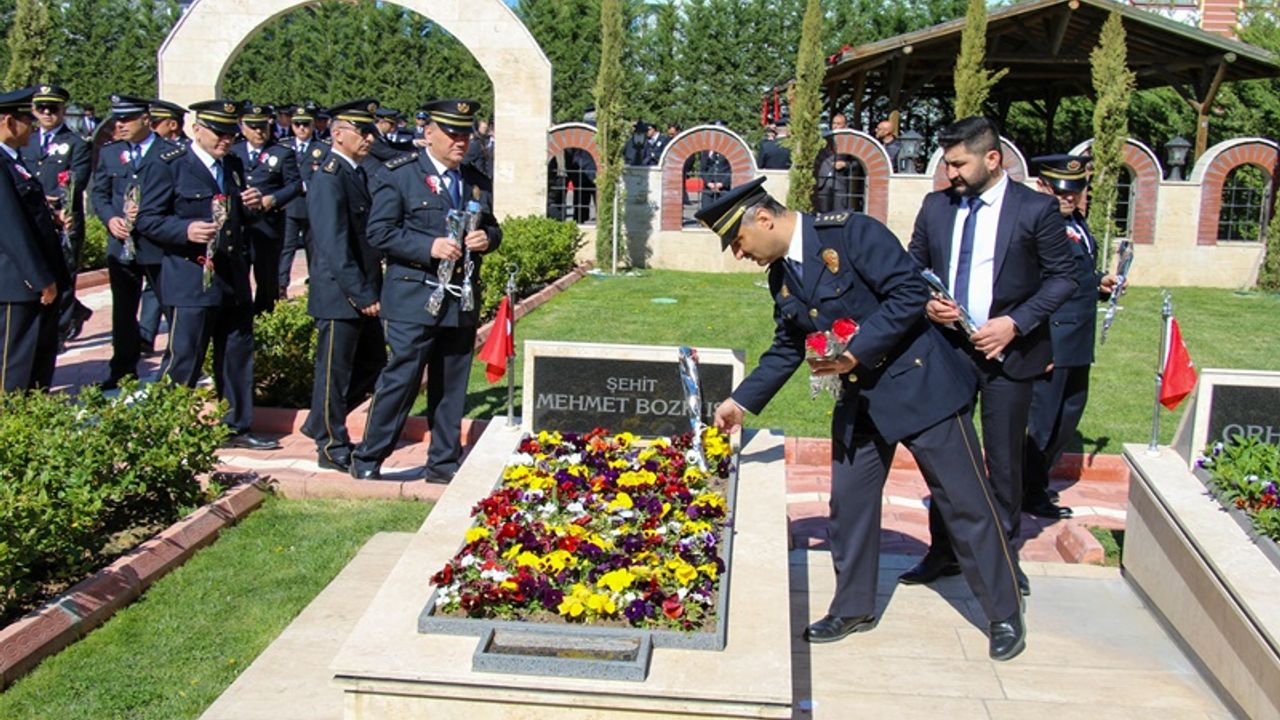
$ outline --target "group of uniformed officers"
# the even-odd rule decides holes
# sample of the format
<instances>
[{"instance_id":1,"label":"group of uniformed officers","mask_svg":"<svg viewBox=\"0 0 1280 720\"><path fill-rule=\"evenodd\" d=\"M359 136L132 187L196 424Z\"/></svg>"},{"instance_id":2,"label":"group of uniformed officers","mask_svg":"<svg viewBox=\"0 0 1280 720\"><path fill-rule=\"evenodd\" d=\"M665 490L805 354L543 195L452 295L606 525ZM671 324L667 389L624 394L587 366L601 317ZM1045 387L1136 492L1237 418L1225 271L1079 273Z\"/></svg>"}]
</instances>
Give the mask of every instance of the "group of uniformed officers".
<instances>
[{"instance_id":1,"label":"group of uniformed officers","mask_svg":"<svg viewBox=\"0 0 1280 720\"><path fill-rule=\"evenodd\" d=\"M477 287L483 254L498 247L502 234L489 207L492 183L482 164L464 164L479 104L468 100L438 100L420 107L420 132L405 145L378 128L377 121L389 115L373 98L361 98L322 109L313 103L278 110L262 104L218 99L181 106L158 100L116 94L110 100L115 139L101 146L91 180L92 147L62 123L69 94L62 88L46 85L0 94L0 160L6 171L0 182L0 305L4 392L50 387L59 348L77 335L91 311L74 301L73 271L79 262L85 189L108 234L107 268L112 296L112 356L103 389L113 389L136 371L149 342L144 297L150 290L170 327L159 373L177 383L195 386L212 344L212 376L219 396L228 400L229 447L272 450L279 444L250 432L253 408L253 320L283 296L296 249L306 249L309 272L308 310L318 328L312 407L302 431L316 441L319 466L374 480L395 445L427 368L427 409L432 439L424 475L429 482L449 482L459 465L461 421L478 317L478 303L462 310L463 274ZM355 448L346 429L347 413L372 391L374 395L362 444ZM450 211L460 209L481 201L477 220L459 244L446 227ZM442 284L445 298L437 313L428 312L427 299ZM195 114L190 139L181 132L187 112ZM443 279L438 266L452 261L454 274Z\"/></svg>"}]
</instances>

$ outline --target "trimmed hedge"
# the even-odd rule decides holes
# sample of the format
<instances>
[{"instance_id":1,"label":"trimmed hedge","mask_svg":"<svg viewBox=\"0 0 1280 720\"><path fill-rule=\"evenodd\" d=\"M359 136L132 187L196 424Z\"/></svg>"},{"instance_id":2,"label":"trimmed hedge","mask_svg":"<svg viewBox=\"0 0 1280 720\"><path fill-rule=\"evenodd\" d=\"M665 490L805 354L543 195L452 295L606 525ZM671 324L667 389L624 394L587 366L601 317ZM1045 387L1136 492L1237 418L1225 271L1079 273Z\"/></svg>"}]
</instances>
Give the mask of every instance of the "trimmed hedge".
<instances>
[{"instance_id":1,"label":"trimmed hedge","mask_svg":"<svg viewBox=\"0 0 1280 720\"><path fill-rule=\"evenodd\" d=\"M78 271L85 271L106 268L107 246L107 232L105 227L97 217L91 213L86 213L85 220L85 236Z\"/></svg>"},{"instance_id":2,"label":"trimmed hedge","mask_svg":"<svg viewBox=\"0 0 1280 720\"><path fill-rule=\"evenodd\" d=\"M538 216L509 218L502 222L503 238L498 250L486 256L481 269L481 281L483 292L481 307L482 318L487 319L493 316L504 294L508 276L507 264L514 263L520 267L516 277L516 298L525 297L572 270L576 266L575 255L583 243L583 236L576 223L571 221L560 221Z\"/></svg>"},{"instance_id":3,"label":"trimmed hedge","mask_svg":"<svg viewBox=\"0 0 1280 720\"><path fill-rule=\"evenodd\" d=\"M118 399L108 399L94 386L85 387L76 399L65 393L0 393L0 618L31 604L48 585L73 582L102 564L106 550L118 534L141 527L174 522L204 498L197 476L212 471L217 463L215 451L230 431L219 421L226 407L214 405L211 391L158 382L141 389L132 381L124 383Z\"/></svg>"},{"instance_id":4,"label":"trimmed hedge","mask_svg":"<svg viewBox=\"0 0 1280 720\"><path fill-rule=\"evenodd\" d=\"M306 408L310 406L314 372L314 357L316 341L315 321L307 312L307 298L303 296L285 301L277 302L272 312L255 318L254 327L254 391L256 405L291 408Z\"/></svg>"}]
</instances>

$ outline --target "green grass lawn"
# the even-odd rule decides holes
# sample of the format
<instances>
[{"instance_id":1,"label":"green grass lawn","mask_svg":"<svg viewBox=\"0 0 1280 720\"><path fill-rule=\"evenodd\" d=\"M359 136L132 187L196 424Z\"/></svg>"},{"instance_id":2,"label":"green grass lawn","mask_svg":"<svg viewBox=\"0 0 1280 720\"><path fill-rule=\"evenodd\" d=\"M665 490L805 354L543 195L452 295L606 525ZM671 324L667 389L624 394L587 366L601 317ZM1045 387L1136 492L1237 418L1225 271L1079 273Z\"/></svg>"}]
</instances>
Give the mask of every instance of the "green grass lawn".
<instances>
[{"instance_id":1,"label":"green grass lawn","mask_svg":"<svg viewBox=\"0 0 1280 720\"><path fill-rule=\"evenodd\" d=\"M430 510L430 504L405 501L287 501L269 498L263 506L172 573L161 579L139 599L92 633L44 663L0 696L0 720L101 720L105 719L166 720L198 717L238 675L338 573L373 534L382 531L415 531Z\"/></svg>"},{"instance_id":2,"label":"green grass lawn","mask_svg":"<svg viewBox=\"0 0 1280 720\"><path fill-rule=\"evenodd\" d=\"M734 348L744 350L749 371L772 340L771 303L761 274L713 274L651 270L637 276L587 277L522 320L516 329L517 340L554 340ZM1090 403L1081 426L1082 444L1077 451L1119 453L1121 443L1148 441L1154 388L1153 382L1160 329L1160 291L1156 288L1134 288L1128 293L1105 346L1099 347L1093 372ZM1173 293L1176 314L1196 366L1280 370L1280 354L1274 349L1280 339L1280 296L1199 288L1178 288ZM747 426L778 428L791 436L827 437L832 401L824 396L810 401L805 370L799 370L760 417L748 417ZM484 418L505 413L506 383L487 384L482 364L476 363L471 374L468 399L468 416ZM1162 411L1162 440L1169 442L1182 408L1176 413ZM516 359L517 405L520 401L521 363ZM674 304L653 303L653 299L676 299Z\"/></svg>"}]
</instances>

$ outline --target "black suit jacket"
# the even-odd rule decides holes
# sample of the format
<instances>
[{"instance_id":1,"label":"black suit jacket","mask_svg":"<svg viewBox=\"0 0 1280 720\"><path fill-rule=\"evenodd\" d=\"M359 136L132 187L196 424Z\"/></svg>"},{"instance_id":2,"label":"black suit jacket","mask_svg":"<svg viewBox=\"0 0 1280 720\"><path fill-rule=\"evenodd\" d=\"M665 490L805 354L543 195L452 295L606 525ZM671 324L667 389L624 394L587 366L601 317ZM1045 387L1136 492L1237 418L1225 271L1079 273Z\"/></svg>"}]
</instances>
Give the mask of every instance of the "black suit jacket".
<instances>
[{"instance_id":1,"label":"black suit jacket","mask_svg":"<svg viewBox=\"0 0 1280 720\"><path fill-rule=\"evenodd\" d=\"M803 282L796 282L780 259L769 267L768 284L774 299L775 336L772 345L761 357L758 365L732 394L734 401L750 412L759 413L804 360L806 334L830 329L836 320L849 317L861 326L847 349L859 362L833 417L833 438L850 448L855 432L877 432L890 443L932 426L971 403L977 382L966 361L953 350L923 314L929 289L900 243L884 225L865 215L843 212L815 218L801 214L804 249ZM865 426L868 417L875 428Z\"/></svg>"},{"instance_id":2,"label":"black suit jacket","mask_svg":"<svg viewBox=\"0 0 1280 720\"><path fill-rule=\"evenodd\" d=\"M94 171L91 195L94 211L104 226L108 226L110 219L114 217L125 217L124 200L127 189L132 185L141 185L140 175L142 166L155 161L163 153L176 146L157 135L139 162L139 168L135 170L128 156L128 143L123 141L107 143L101 147L97 166ZM136 262L147 264L160 264L163 259L163 251L160 245L142 235L135 225L133 236L137 249ZM123 251L123 243L107 232L108 254L120 261Z\"/></svg>"},{"instance_id":3,"label":"black suit jacket","mask_svg":"<svg viewBox=\"0 0 1280 720\"><path fill-rule=\"evenodd\" d=\"M994 253L994 284L989 317L1009 316L1018 326L1018 334L1004 350L1003 372L1015 379L1028 379L1044 373L1052 360L1052 347L1048 323L1050 315L1067 300L1077 286L1075 267L1056 200L1010 179L1002 202ZM921 268L931 268L942 278L948 278L954 225L961 198L951 189L927 194L916 220L908 251ZM945 332L956 347L968 347L968 339L952 328Z\"/></svg>"},{"instance_id":4,"label":"black suit jacket","mask_svg":"<svg viewBox=\"0 0 1280 720\"><path fill-rule=\"evenodd\" d=\"M379 301L382 283L381 254L367 242L366 227L372 199L361 173L335 154L330 154L318 172L313 175L306 199L312 228L314 253L309 284L308 312L318 319L358 319L364 316L358 311Z\"/></svg>"},{"instance_id":5,"label":"black suit jacket","mask_svg":"<svg viewBox=\"0 0 1280 720\"><path fill-rule=\"evenodd\" d=\"M4 229L0 234L0 302L37 302L44 287L57 282L61 289L68 287L70 280L61 252L59 240L42 186L26 168L0 149L0 220Z\"/></svg>"},{"instance_id":6,"label":"black suit jacket","mask_svg":"<svg viewBox=\"0 0 1280 720\"><path fill-rule=\"evenodd\" d=\"M255 229L277 235L283 232L284 208L303 191L295 154L292 149L279 144L268 143L260 152L256 162L250 161L248 142L240 142L232 146L229 155L235 155L245 170L247 186L258 189L264 197L269 195L274 197L274 204L270 210L246 211L250 223Z\"/></svg>"},{"instance_id":7,"label":"black suit jacket","mask_svg":"<svg viewBox=\"0 0 1280 720\"><path fill-rule=\"evenodd\" d=\"M169 305L181 307L213 307L252 303L249 278L249 248L244 236L245 211L239 195L247 188L244 169L235 155L229 152L223 159L224 190L220 190L214 178L198 156L186 146L177 146L162 153L156 161L144 164L141 170L142 200L137 225L142 234L163 245L164 255L161 274L161 295ZM222 229L214 257L214 278L208 290L203 289L202 276L208 245L187 241L187 228L194 221L211 221L214 196L225 193L229 206L229 216Z\"/></svg>"}]
</instances>

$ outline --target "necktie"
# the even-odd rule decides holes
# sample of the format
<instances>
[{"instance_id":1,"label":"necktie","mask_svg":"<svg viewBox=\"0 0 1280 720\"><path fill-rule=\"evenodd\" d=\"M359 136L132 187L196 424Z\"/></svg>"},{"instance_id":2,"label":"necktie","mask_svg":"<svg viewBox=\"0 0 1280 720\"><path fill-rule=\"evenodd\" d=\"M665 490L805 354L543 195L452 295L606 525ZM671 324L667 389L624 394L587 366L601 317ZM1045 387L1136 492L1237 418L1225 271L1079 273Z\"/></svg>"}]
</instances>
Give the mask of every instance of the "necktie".
<instances>
[{"instance_id":1,"label":"necktie","mask_svg":"<svg viewBox=\"0 0 1280 720\"><path fill-rule=\"evenodd\" d=\"M52 141L53 133L47 133L42 131L41 135L42 135L41 145L43 154L47 154Z\"/></svg>"},{"instance_id":2,"label":"necktie","mask_svg":"<svg viewBox=\"0 0 1280 720\"><path fill-rule=\"evenodd\" d=\"M446 170L446 177L450 180L448 189L454 208L461 208L461 182L460 173L454 169Z\"/></svg>"},{"instance_id":3,"label":"necktie","mask_svg":"<svg viewBox=\"0 0 1280 720\"><path fill-rule=\"evenodd\" d=\"M225 192L223 173L223 169L220 162L215 162L213 166L213 173L220 192Z\"/></svg>"},{"instance_id":4,"label":"necktie","mask_svg":"<svg viewBox=\"0 0 1280 720\"><path fill-rule=\"evenodd\" d=\"M799 262L789 257L785 259L785 265L792 275L798 286L802 286L803 273L802 264Z\"/></svg>"},{"instance_id":5,"label":"necktie","mask_svg":"<svg viewBox=\"0 0 1280 720\"><path fill-rule=\"evenodd\" d=\"M141 155L141 150L139 145L135 144L131 144L130 149L130 161L134 169L137 169L139 163L138 162Z\"/></svg>"},{"instance_id":6,"label":"necktie","mask_svg":"<svg viewBox=\"0 0 1280 720\"><path fill-rule=\"evenodd\" d=\"M974 240L978 212L984 202L978 197L969 198L969 212L964 221L957 263L953 294L958 304L967 309Z\"/></svg>"},{"instance_id":7,"label":"necktie","mask_svg":"<svg viewBox=\"0 0 1280 720\"><path fill-rule=\"evenodd\" d=\"M251 165L256 165L258 161L260 151L256 149L250 148L248 153Z\"/></svg>"}]
</instances>

